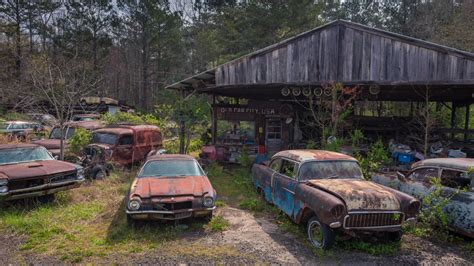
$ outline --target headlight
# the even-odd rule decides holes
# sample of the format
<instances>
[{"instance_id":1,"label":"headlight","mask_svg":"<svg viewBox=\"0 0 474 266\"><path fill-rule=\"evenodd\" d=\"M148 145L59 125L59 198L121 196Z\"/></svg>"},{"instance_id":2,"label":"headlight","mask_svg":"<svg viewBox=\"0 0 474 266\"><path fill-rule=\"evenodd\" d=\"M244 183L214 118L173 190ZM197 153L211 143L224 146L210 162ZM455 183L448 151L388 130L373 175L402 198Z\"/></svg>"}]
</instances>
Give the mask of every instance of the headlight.
<instances>
[{"instance_id":1,"label":"headlight","mask_svg":"<svg viewBox=\"0 0 474 266\"><path fill-rule=\"evenodd\" d=\"M214 201L212 197L205 197L203 201L203 205L206 207L212 207L214 205Z\"/></svg>"},{"instance_id":2,"label":"headlight","mask_svg":"<svg viewBox=\"0 0 474 266\"><path fill-rule=\"evenodd\" d=\"M1 179L0 182L0 193L4 193L8 192L8 180L4 179Z\"/></svg>"},{"instance_id":3,"label":"headlight","mask_svg":"<svg viewBox=\"0 0 474 266\"><path fill-rule=\"evenodd\" d=\"M331 209L331 214L332 214L334 218L338 219L342 217L341 216L345 213L345 207L341 205L337 205Z\"/></svg>"},{"instance_id":4,"label":"headlight","mask_svg":"<svg viewBox=\"0 0 474 266\"><path fill-rule=\"evenodd\" d=\"M85 178L84 174L84 170L85 169L81 168L77 170L77 179L80 180L84 179Z\"/></svg>"},{"instance_id":5,"label":"headlight","mask_svg":"<svg viewBox=\"0 0 474 266\"><path fill-rule=\"evenodd\" d=\"M421 205L419 201L417 200L413 200L408 207L407 213L412 216L414 216L418 214L420 210Z\"/></svg>"},{"instance_id":6,"label":"headlight","mask_svg":"<svg viewBox=\"0 0 474 266\"><path fill-rule=\"evenodd\" d=\"M128 206L129 210L136 211L140 209L140 204L141 206L140 200L136 199L134 199L129 201Z\"/></svg>"}]
</instances>

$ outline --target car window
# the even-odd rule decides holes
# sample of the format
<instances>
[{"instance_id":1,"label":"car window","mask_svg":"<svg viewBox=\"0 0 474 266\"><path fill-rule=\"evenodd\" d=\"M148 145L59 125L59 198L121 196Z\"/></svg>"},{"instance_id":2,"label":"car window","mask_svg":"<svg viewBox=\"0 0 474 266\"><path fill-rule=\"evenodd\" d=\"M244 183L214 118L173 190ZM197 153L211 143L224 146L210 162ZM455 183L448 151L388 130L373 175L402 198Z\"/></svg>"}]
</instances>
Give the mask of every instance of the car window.
<instances>
[{"instance_id":1,"label":"car window","mask_svg":"<svg viewBox=\"0 0 474 266\"><path fill-rule=\"evenodd\" d=\"M291 161L286 160L282 160L282 165L280 173L290 178L295 179L296 165L296 163Z\"/></svg>"},{"instance_id":2,"label":"car window","mask_svg":"<svg viewBox=\"0 0 474 266\"><path fill-rule=\"evenodd\" d=\"M279 159L275 159L271 162L270 167L273 171L278 172L280 171L281 165L281 159L277 158Z\"/></svg>"},{"instance_id":3,"label":"car window","mask_svg":"<svg viewBox=\"0 0 474 266\"><path fill-rule=\"evenodd\" d=\"M433 178L437 178L438 176L438 168L422 168L416 170L410 174L409 178L413 180L414 181L421 182L425 182L430 183L430 179Z\"/></svg>"},{"instance_id":4,"label":"car window","mask_svg":"<svg viewBox=\"0 0 474 266\"><path fill-rule=\"evenodd\" d=\"M459 171L447 169L443 169L441 175L441 184L444 186L452 188L461 189L468 189L470 185L470 179L466 172Z\"/></svg>"},{"instance_id":5,"label":"car window","mask_svg":"<svg viewBox=\"0 0 474 266\"><path fill-rule=\"evenodd\" d=\"M133 145L133 136L131 135L124 135L126 136L122 136L119 140L119 145Z\"/></svg>"}]
</instances>

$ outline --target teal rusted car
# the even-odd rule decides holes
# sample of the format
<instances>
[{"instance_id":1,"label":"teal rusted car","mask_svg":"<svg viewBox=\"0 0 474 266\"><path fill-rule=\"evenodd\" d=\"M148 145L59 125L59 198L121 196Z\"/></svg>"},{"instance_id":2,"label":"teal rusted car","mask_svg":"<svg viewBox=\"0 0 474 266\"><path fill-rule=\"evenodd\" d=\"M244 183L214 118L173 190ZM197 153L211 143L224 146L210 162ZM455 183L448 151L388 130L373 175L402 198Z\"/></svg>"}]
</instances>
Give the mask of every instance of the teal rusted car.
<instances>
[{"instance_id":1,"label":"teal rusted car","mask_svg":"<svg viewBox=\"0 0 474 266\"><path fill-rule=\"evenodd\" d=\"M432 182L432 178L439 178L441 182L442 195L449 198L449 203L442 208L446 215L449 228L454 231L469 238L474 238L474 159L466 158L436 158L421 161L413 164L410 171L406 174L399 173L377 174L372 177L373 181L383 185L391 187L416 197L422 201L429 194L436 189Z\"/></svg>"},{"instance_id":2,"label":"teal rusted car","mask_svg":"<svg viewBox=\"0 0 474 266\"><path fill-rule=\"evenodd\" d=\"M413 197L393 189L365 180L357 160L352 157L342 154L328 151L314 150L287 150L275 154L270 161L263 164L254 164L252 168L253 182L258 192L262 194L265 200L275 205L284 212L297 224L306 224L308 238L315 248L329 249L334 242L337 232L345 233L354 236L364 232L376 235L386 235L394 239L400 239L401 233L401 225L406 222L414 222L419 211L420 202Z\"/></svg>"}]
</instances>

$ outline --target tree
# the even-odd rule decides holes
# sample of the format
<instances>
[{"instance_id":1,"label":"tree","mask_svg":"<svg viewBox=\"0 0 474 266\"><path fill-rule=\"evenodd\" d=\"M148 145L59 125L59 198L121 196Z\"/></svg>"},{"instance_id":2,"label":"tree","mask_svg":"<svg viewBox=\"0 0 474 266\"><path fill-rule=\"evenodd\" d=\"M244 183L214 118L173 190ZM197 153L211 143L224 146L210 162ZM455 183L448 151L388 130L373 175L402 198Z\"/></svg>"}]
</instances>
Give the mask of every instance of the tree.
<instances>
[{"instance_id":1,"label":"tree","mask_svg":"<svg viewBox=\"0 0 474 266\"><path fill-rule=\"evenodd\" d=\"M92 92L98 80L94 79L94 75L90 75L91 71L90 65L78 58L73 58L59 57L53 61L50 57L41 56L32 62L33 66L30 74L33 84L36 91L34 95L38 101L47 102L53 109L61 130L60 153L60 160L64 159L64 145L66 122L70 120L73 114L74 107L78 102L81 97L86 96Z\"/></svg>"}]
</instances>

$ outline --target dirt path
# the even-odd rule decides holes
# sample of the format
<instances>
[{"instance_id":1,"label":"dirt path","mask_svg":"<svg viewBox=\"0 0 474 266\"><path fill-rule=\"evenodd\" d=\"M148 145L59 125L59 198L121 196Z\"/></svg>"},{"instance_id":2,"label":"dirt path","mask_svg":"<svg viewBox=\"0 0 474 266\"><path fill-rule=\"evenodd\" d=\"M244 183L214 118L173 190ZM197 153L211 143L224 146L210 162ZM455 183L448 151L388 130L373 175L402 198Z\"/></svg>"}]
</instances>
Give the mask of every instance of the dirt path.
<instances>
[{"instance_id":1,"label":"dirt path","mask_svg":"<svg viewBox=\"0 0 474 266\"><path fill-rule=\"evenodd\" d=\"M352 252L336 248L324 256L317 256L303 244L306 239L297 239L291 234L283 232L269 217L262 217L256 218L249 212L229 207L219 209L217 214L225 217L230 222L230 228L224 232L218 233L191 232L187 233L169 247L159 248L150 252L131 254L124 256L110 256L102 258L87 258L81 263L106 264L153 264L157 263L168 264L253 264L258 263L292 265L325 264L362 265L399 264L428 264L471 265L474 260L474 254L466 249L457 248L431 242L423 239L410 236L404 236L402 247L396 256L374 256L358 252ZM62 263L56 258L38 256L31 253L21 252L18 247L25 239L12 235L1 235L0 240L0 265L17 264L51 264Z\"/></svg>"}]
</instances>

